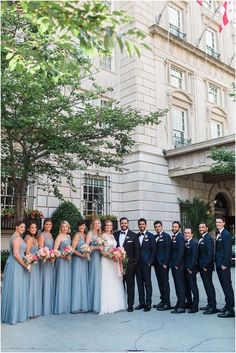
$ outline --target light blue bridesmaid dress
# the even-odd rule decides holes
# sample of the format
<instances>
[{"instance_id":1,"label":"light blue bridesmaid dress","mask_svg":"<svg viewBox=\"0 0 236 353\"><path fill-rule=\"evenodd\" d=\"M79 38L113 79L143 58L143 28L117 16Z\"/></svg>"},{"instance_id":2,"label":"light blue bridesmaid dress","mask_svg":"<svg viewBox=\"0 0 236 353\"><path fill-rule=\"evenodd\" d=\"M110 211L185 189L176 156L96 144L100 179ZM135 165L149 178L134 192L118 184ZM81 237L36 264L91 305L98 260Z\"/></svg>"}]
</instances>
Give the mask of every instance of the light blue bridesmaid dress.
<instances>
[{"instance_id":1,"label":"light blue bridesmaid dress","mask_svg":"<svg viewBox=\"0 0 236 353\"><path fill-rule=\"evenodd\" d=\"M87 258L80 257L74 255L72 259L72 282L71 305L71 313L86 312L89 310L88 303L88 262ZM81 237L78 242L76 249L77 251L82 253L81 247L86 241Z\"/></svg>"},{"instance_id":2,"label":"light blue bridesmaid dress","mask_svg":"<svg viewBox=\"0 0 236 353\"><path fill-rule=\"evenodd\" d=\"M71 305L71 261L62 259L63 258L57 258L55 265L55 295L54 310L54 314L66 314L70 313ZM64 247L71 244L71 239L68 234L66 239L60 243L59 250L62 251Z\"/></svg>"},{"instance_id":3,"label":"light blue bridesmaid dress","mask_svg":"<svg viewBox=\"0 0 236 353\"><path fill-rule=\"evenodd\" d=\"M39 262L40 260L36 263L32 265L32 270L29 274L29 292L28 296L29 304L29 317L33 317L38 316L42 314L42 280L41 267ZM33 245L30 251L31 254L36 254L38 250L39 250L38 245Z\"/></svg>"},{"instance_id":4,"label":"light blue bridesmaid dress","mask_svg":"<svg viewBox=\"0 0 236 353\"><path fill-rule=\"evenodd\" d=\"M4 273L2 293L1 312L1 318L2 322L10 324L15 324L18 322L23 322L29 319L28 310L28 300L29 278L29 272L22 266L18 263L13 255L13 240L18 236L14 233L11 237L9 241L10 245L10 254L7 260L5 267ZM22 239L19 252L21 257L23 258L25 254L26 244Z\"/></svg>"},{"instance_id":5,"label":"light blue bridesmaid dress","mask_svg":"<svg viewBox=\"0 0 236 353\"><path fill-rule=\"evenodd\" d=\"M44 262L46 263L41 262L42 282L42 315L53 315L54 301L55 280L54 278L54 264L48 261ZM54 244L54 240L47 232L43 232L39 235L44 237L44 247L48 247L49 249L53 249Z\"/></svg>"},{"instance_id":6,"label":"light blue bridesmaid dress","mask_svg":"<svg viewBox=\"0 0 236 353\"><path fill-rule=\"evenodd\" d=\"M89 311L92 311L98 313L100 312L101 300L101 255L99 251L97 250L93 250L91 256L91 260L89 261L88 268L88 289L89 307ZM94 234L93 233L90 245L95 246L96 241L98 236Z\"/></svg>"}]
</instances>

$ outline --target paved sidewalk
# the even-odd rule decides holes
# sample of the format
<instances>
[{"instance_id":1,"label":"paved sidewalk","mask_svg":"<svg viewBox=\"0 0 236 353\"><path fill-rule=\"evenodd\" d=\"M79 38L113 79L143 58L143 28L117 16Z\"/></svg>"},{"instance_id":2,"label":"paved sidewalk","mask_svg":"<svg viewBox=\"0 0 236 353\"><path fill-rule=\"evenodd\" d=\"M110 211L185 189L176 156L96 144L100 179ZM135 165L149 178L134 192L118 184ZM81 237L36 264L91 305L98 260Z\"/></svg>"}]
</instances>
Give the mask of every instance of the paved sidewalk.
<instances>
[{"instance_id":1,"label":"paved sidewalk","mask_svg":"<svg viewBox=\"0 0 236 353\"><path fill-rule=\"evenodd\" d=\"M129 313L125 311L113 314L99 315L90 313L40 317L14 326L2 324L2 352L9 352L130 352L134 351L149 352L235 352L235 319L221 319L214 315L205 316L200 312L193 314L184 314L174 315L167 311L162 313L153 308L150 312L136 311ZM219 284L216 273L213 273L217 296L218 309L224 306L224 296ZM200 293L200 305L206 305L206 299L201 280L198 274L198 281ZM153 272L153 304L159 302L159 293ZM172 306L176 301L172 278L170 274L171 284L171 292ZM232 279L235 274L235 269L232 269ZM136 305L138 297L136 292Z\"/></svg>"}]
</instances>

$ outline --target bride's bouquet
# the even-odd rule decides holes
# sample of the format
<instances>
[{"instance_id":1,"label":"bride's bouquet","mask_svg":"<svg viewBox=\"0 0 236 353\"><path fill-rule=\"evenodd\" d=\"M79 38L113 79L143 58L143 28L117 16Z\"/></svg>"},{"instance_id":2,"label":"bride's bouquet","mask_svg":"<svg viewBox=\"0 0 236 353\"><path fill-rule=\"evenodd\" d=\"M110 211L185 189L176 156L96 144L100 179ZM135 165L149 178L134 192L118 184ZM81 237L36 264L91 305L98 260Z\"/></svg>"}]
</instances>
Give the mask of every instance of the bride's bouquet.
<instances>
[{"instance_id":1,"label":"bride's bouquet","mask_svg":"<svg viewBox=\"0 0 236 353\"><path fill-rule=\"evenodd\" d=\"M44 263L48 260L49 260L50 256L50 252L48 247L42 247L44 248L40 248L37 253L38 258Z\"/></svg>"},{"instance_id":2,"label":"bride's bouquet","mask_svg":"<svg viewBox=\"0 0 236 353\"><path fill-rule=\"evenodd\" d=\"M126 270L128 262L127 254L123 247L119 247L117 248L111 247L113 248L109 248L107 254L109 258L118 263L118 276L122 277L121 276L126 273Z\"/></svg>"},{"instance_id":3,"label":"bride's bouquet","mask_svg":"<svg viewBox=\"0 0 236 353\"><path fill-rule=\"evenodd\" d=\"M83 244L81 247L81 252L86 255L88 261L89 260L92 258L90 256L92 251L91 247L87 244Z\"/></svg>"},{"instance_id":4,"label":"bride's bouquet","mask_svg":"<svg viewBox=\"0 0 236 353\"><path fill-rule=\"evenodd\" d=\"M71 257L74 251L74 250L70 245L66 245L68 246L65 246L63 250L61 251L61 255L65 257L66 257L67 260L71 260Z\"/></svg>"}]
</instances>

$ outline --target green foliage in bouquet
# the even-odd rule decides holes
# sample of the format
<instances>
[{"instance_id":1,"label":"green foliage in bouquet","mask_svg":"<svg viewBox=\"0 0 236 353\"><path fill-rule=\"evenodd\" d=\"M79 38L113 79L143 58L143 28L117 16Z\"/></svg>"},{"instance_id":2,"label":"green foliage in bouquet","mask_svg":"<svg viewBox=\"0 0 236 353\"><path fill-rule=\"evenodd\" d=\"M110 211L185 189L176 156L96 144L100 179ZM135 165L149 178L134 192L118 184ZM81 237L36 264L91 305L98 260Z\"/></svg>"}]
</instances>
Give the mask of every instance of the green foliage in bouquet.
<instances>
[{"instance_id":1,"label":"green foliage in bouquet","mask_svg":"<svg viewBox=\"0 0 236 353\"><path fill-rule=\"evenodd\" d=\"M52 217L53 226L52 231L53 236L55 237L59 234L59 230L61 222L65 220L70 224L71 228L71 235L75 235L74 234L77 230L77 225L78 221L82 218L81 214L77 207L71 202L67 201L65 201L60 204L58 208L53 212Z\"/></svg>"}]
</instances>

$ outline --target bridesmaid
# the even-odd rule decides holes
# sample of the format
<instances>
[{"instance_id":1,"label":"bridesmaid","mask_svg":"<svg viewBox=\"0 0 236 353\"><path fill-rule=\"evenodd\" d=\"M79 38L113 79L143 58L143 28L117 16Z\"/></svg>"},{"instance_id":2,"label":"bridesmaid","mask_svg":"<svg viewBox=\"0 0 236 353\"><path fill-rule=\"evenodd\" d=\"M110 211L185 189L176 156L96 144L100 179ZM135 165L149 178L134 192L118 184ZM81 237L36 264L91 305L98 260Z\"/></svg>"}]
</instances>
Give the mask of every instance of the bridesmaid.
<instances>
[{"instance_id":1,"label":"bridesmaid","mask_svg":"<svg viewBox=\"0 0 236 353\"><path fill-rule=\"evenodd\" d=\"M38 262L33 265L32 271L29 276L29 292L28 296L29 306L29 318L34 318L41 315L42 311L42 279L40 267L40 263ZM26 243L26 249L25 253L35 255L39 249L39 246L37 238L37 224L32 221L27 226L24 239Z\"/></svg>"},{"instance_id":2,"label":"bridesmaid","mask_svg":"<svg viewBox=\"0 0 236 353\"><path fill-rule=\"evenodd\" d=\"M95 218L91 224L90 230L87 235L86 242L89 246L90 244L92 249L91 260L89 261L88 268L89 272L88 274L89 278L88 279L88 283L89 311L92 311L98 313L100 312L101 298L101 256L100 251L103 247L95 245L97 239L101 234L101 224L100 220Z\"/></svg>"},{"instance_id":3,"label":"bridesmaid","mask_svg":"<svg viewBox=\"0 0 236 353\"><path fill-rule=\"evenodd\" d=\"M1 318L2 322L10 324L15 324L18 322L23 322L29 319L28 311L28 299L29 277L29 272L31 269L30 265L27 266L23 260L24 254L26 247L26 243L23 241L22 236L25 230L25 224L21 221L17 221L15 225L15 232L11 237L9 241L10 245L10 254L7 260L4 272L3 284L2 293L1 314Z\"/></svg>"},{"instance_id":4,"label":"bridesmaid","mask_svg":"<svg viewBox=\"0 0 236 353\"><path fill-rule=\"evenodd\" d=\"M55 283L54 278L54 264L49 261L44 262L46 263L41 263L42 281L42 315L53 315L54 299L54 292L55 286L54 288ZM52 226L52 220L49 218L45 218L43 226L43 230L38 238L39 248L47 247L53 250L54 242L51 232Z\"/></svg>"},{"instance_id":5,"label":"bridesmaid","mask_svg":"<svg viewBox=\"0 0 236 353\"><path fill-rule=\"evenodd\" d=\"M74 250L72 261L72 288L71 311L73 313L84 312L88 312L88 263L87 256L81 252L81 246L85 243L86 239L85 230L86 226L84 220L80 220L78 223L77 230L78 232L73 236L72 246Z\"/></svg>"},{"instance_id":6,"label":"bridesmaid","mask_svg":"<svg viewBox=\"0 0 236 353\"><path fill-rule=\"evenodd\" d=\"M66 257L62 255L56 260L55 267L55 295L54 310L54 314L69 314L71 307L71 261ZM54 250L58 250L62 251L65 246L71 245L71 239L69 234L70 232L70 224L66 221L62 221L60 227L58 236L56 238L54 245Z\"/></svg>"}]
</instances>

